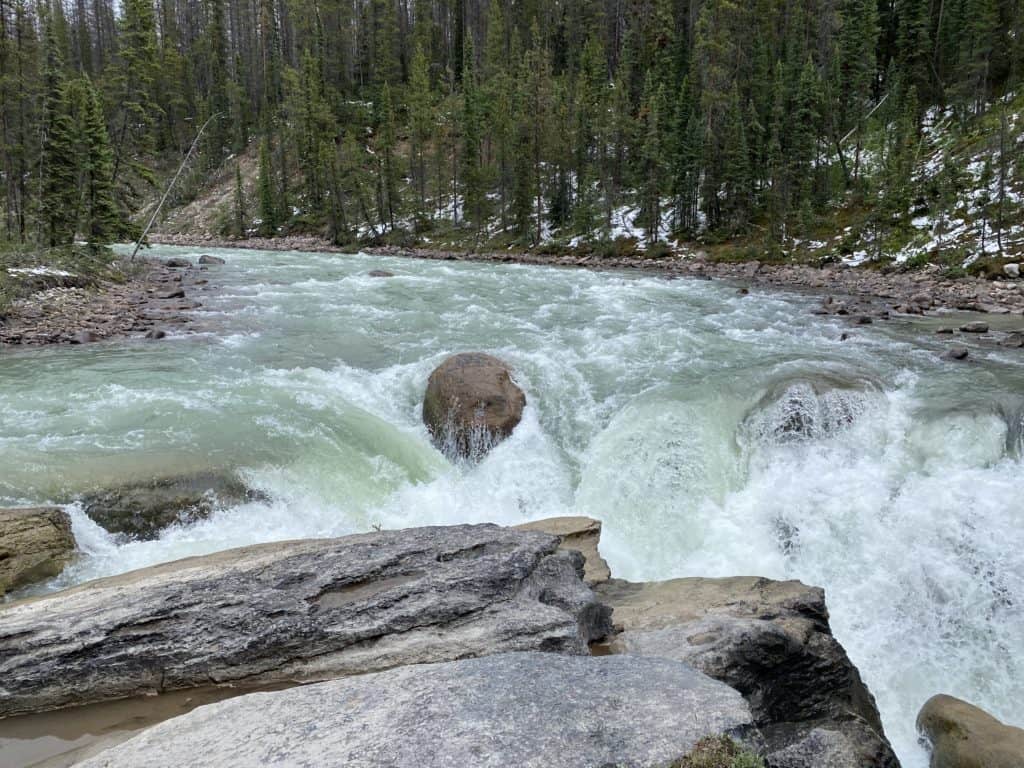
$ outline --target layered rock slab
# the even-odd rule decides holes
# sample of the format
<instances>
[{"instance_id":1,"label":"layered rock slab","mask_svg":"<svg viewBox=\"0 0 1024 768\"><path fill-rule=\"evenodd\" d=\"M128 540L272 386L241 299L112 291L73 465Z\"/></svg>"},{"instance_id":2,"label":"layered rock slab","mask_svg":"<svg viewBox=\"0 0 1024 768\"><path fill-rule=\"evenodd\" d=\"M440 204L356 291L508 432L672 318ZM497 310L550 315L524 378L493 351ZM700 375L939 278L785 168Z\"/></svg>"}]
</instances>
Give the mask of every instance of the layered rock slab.
<instances>
[{"instance_id":1,"label":"layered rock slab","mask_svg":"<svg viewBox=\"0 0 1024 768\"><path fill-rule=\"evenodd\" d=\"M318 680L405 665L532 649L580 655L609 629L608 611L581 580L584 559L577 552L558 552L559 538L545 533L466 525L374 533L335 539L266 544L183 560L85 584L49 597L15 603L0 609L0 717L162 691L220 684Z\"/></svg>"},{"instance_id":2,"label":"layered rock slab","mask_svg":"<svg viewBox=\"0 0 1024 768\"><path fill-rule=\"evenodd\" d=\"M794 581L779 582L757 577L740 577L720 579L690 578L642 585L616 580L597 586L598 595L614 609L613 619L618 633L609 646L612 652L661 657L682 661L738 690L746 698L766 742L766 764L772 768L859 768L866 766L893 768L899 764L884 734L875 702L840 643L831 635L823 590Z\"/></svg>"},{"instance_id":3,"label":"layered rock slab","mask_svg":"<svg viewBox=\"0 0 1024 768\"><path fill-rule=\"evenodd\" d=\"M422 768L535 766L539 768L666 767L683 758L703 737L724 734L743 738L752 730L749 708L738 693L681 663L663 659L632 657L576 657L539 653L513 653L440 664L418 665L276 692L252 694L206 706L157 726L80 764L84 768L158 768L199 764L210 767L273 765L361 768L396 767Z\"/></svg>"},{"instance_id":4,"label":"layered rock slab","mask_svg":"<svg viewBox=\"0 0 1024 768\"><path fill-rule=\"evenodd\" d=\"M0 509L0 595L11 589L59 574L71 558L76 547L69 517L63 510L53 507Z\"/></svg>"}]
</instances>

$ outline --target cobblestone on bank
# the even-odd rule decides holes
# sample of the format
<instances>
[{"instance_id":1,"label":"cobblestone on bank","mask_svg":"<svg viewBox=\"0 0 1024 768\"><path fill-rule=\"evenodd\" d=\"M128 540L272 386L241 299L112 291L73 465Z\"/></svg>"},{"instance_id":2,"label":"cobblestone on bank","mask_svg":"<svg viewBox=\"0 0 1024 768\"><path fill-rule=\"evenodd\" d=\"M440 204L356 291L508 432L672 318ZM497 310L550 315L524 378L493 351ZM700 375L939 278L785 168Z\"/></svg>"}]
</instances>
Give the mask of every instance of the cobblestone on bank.
<instances>
[{"instance_id":1,"label":"cobblestone on bank","mask_svg":"<svg viewBox=\"0 0 1024 768\"><path fill-rule=\"evenodd\" d=\"M43 289L15 302L0 320L0 345L17 346L36 346L54 344L77 344L128 337L162 338L163 329L190 330L195 322L190 312L202 305L188 298L192 286L202 284L199 271L191 266L177 268L156 260L148 260L132 271L125 283L107 281L94 288L58 286Z\"/></svg>"}]
</instances>

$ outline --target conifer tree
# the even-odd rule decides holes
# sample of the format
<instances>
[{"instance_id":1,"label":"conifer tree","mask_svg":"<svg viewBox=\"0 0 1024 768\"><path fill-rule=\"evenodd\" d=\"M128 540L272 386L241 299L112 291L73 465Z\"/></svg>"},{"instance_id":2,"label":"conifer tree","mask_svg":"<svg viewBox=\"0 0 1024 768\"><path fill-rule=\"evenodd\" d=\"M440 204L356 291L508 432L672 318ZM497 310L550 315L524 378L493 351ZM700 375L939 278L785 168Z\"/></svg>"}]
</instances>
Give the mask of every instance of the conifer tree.
<instances>
[{"instance_id":1,"label":"conifer tree","mask_svg":"<svg viewBox=\"0 0 1024 768\"><path fill-rule=\"evenodd\" d=\"M279 224L278 213L275 195L276 185L271 157L270 138L265 132L261 138L259 148L258 181L259 212L260 220L260 235L264 237L270 237L276 234Z\"/></svg>"},{"instance_id":2,"label":"conifer tree","mask_svg":"<svg viewBox=\"0 0 1024 768\"><path fill-rule=\"evenodd\" d=\"M94 247L109 244L128 233L115 198L114 185L114 160L99 94L89 81L83 78L80 82L82 131L81 186L83 190L84 203L82 213L84 219L82 230L89 245Z\"/></svg>"}]
</instances>

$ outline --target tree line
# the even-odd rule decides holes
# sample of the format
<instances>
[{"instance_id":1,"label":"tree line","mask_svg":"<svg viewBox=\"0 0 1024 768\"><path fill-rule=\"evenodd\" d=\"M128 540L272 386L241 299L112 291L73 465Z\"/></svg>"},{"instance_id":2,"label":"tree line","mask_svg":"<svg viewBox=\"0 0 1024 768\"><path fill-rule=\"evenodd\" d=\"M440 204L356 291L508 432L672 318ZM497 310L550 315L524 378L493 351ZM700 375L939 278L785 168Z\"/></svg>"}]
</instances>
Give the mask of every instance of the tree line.
<instances>
[{"instance_id":1,"label":"tree line","mask_svg":"<svg viewBox=\"0 0 1024 768\"><path fill-rule=\"evenodd\" d=\"M627 210L651 245L670 235L722 237L761 232L769 249L811 230L816 217L838 202L859 199L872 208L879 227L896 226L908 216L915 194L912 172L926 118L941 110L962 126L1020 84L1024 49L1024 0L121 0L0 0L0 152L3 204L2 237L9 242L58 247L77 238L101 244L138 234L132 216L185 154L200 124L214 116L182 194L194 194L213 173L233 175L236 193L224 228L236 234L318 231L339 242L457 226L479 241L499 234L528 246L554 232L607 240L615 233L617 211ZM257 160L255 193L247 193L238 158L249 151Z\"/></svg>"}]
</instances>

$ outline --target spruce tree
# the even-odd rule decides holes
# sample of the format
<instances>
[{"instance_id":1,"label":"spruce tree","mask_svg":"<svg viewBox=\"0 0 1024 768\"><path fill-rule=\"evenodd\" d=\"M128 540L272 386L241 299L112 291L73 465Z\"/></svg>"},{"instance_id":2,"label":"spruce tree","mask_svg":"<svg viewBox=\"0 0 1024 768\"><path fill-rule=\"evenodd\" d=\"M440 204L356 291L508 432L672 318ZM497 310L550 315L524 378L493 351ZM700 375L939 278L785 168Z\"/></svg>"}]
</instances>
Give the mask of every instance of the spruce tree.
<instances>
[{"instance_id":1,"label":"spruce tree","mask_svg":"<svg viewBox=\"0 0 1024 768\"><path fill-rule=\"evenodd\" d=\"M276 234L279 225L278 212L275 193L276 185L271 157L271 150L269 137L265 131L260 141L258 168L258 188L260 225L259 230L260 235L264 237L270 237Z\"/></svg>"},{"instance_id":2,"label":"spruce tree","mask_svg":"<svg viewBox=\"0 0 1024 768\"><path fill-rule=\"evenodd\" d=\"M114 159L99 94L87 79L82 79L80 91L82 102L82 136L81 181L84 203L82 211L83 221L82 230L89 245L93 247L109 244L128 233L118 207L114 189Z\"/></svg>"}]
</instances>

